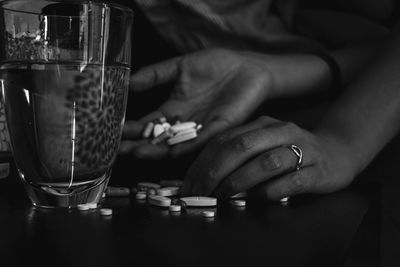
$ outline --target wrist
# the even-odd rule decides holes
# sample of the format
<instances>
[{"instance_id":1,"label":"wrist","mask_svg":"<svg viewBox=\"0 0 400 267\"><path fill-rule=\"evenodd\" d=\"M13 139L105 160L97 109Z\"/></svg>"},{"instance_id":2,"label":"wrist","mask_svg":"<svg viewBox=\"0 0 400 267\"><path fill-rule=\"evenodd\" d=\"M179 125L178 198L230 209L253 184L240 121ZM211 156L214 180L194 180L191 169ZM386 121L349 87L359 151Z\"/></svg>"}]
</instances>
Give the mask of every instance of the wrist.
<instances>
[{"instance_id":1,"label":"wrist","mask_svg":"<svg viewBox=\"0 0 400 267\"><path fill-rule=\"evenodd\" d=\"M313 133L320 137L321 139L325 141L328 146L333 148L336 152L337 158L340 160L342 168L347 169L347 174L353 177L357 176L365 167L366 165L364 161L365 157L361 156L362 152L353 141L351 137L346 136L339 133L334 129L324 128L320 128L313 131Z\"/></svg>"},{"instance_id":2,"label":"wrist","mask_svg":"<svg viewBox=\"0 0 400 267\"><path fill-rule=\"evenodd\" d=\"M331 88L332 78L331 69L325 60L316 55L302 54L294 55L276 55L267 57L266 62L271 74L273 86L272 87L270 97L273 98L278 98L295 97L301 95L318 93L322 93Z\"/></svg>"}]
</instances>

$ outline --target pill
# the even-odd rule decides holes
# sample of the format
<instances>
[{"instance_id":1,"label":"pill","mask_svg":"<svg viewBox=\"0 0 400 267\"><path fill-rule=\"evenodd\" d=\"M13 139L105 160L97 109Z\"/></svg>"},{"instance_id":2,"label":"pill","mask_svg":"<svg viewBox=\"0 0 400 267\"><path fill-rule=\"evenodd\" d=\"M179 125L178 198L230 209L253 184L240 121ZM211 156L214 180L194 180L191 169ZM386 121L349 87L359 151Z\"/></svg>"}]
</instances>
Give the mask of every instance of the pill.
<instances>
[{"instance_id":1,"label":"pill","mask_svg":"<svg viewBox=\"0 0 400 267\"><path fill-rule=\"evenodd\" d=\"M187 134L180 136L170 138L167 142L169 145L173 145L185 142L196 138L198 133L194 132L193 133Z\"/></svg>"},{"instance_id":2,"label":"pill","mask_svg":"<svg viewBox=\"0 0 400 267\"><path fill-rule=\"evenodd\" d=\"M166 140L171 137L171 133L170 135L169 131L164 131L164 132L155 138L151 141L151 144L157 144L162 142Z\"/></svg>"},{"instance_id":3,"label":"pill","mask_svg":"<svg viewBox=\"0 0 400 267\"><path fill-rule=\"evenodd\" d=\"M163 126L164 130L168 130L171 126L171 124L167 122L163 123L162 124L162 128Z\"/></svg>"},{"instance_id":4,"label":"pill","mask_svg":"<svg viewBox=\"0 0 400 267\"><path fill-rule=\"evenodd\" d=\"M178 124L173 124L175 125L171 126L170 130L174 133L185 130L192 128L195 128L197 124L194 122L190 122L191 121L187 122L183 122Z\"/></svg>"},{"instance_id":5,"label":"pill","mask_svg":"<svg viewBox=\"0 0 400 267\"><path fill-rule=\"evenodd\" d=\"M289 201L289 197L285 197L279 200L281 201L279 202L283 203L287 203Z\"/></svg>"},{"instance_id":6,"label":"pill","mask_svg":"<svg viewBox=\"0 0 400 267\"><path fill-rule=\"evenodd\" d=\"M243 198L247 197L247 192L243 191L245 192L240 192L230 197L230 198L234 199L239 198Z\"/></svg>"},{"instance_id":7,"label":"pill","mask_svg":"<svg viewBox=\"0 0 400 267\"><path fill-rule=\"evenodd\" d=\"M108 216L112 215L112 209L105 208L101 208L103 209L100 209L100 214L103 216Z\"/></svg>"},{"instance_id":8,"label":"pill","mask_svg":"<svg viewBox=\"0 0 400 267\"><path fill-rule=\"evenodd\" d=\"M159 184L160 184L161 187L168 187L172 186L181 187L183 183L183 180L161 180Z\"/></svg>"},{"instance_id":9,"label":"pill","mask_svg":"<svg viewBox=\"0 0 400 267\"><path fill-rule=\"evenodd\" d=\"M140 191L146 192L147 190L151 188L156 189L160 188L160 185L155 183L147 182L139 182L137 185L137 189Z\"/></svg>"},{"instance_id":10,"label":"pill","mask_svg":"<svg viewBox=\"0 0 400 267\"><path fill-rule=\"evenodd\" d=\"M203 217L207 218L211 218L215 216L215 212L213 211L202 211L202 213L201 213Z\"/></svg>"},{"instance_id":11,"label":"pill","mask_svg":"<svg viewBox=\"0 0 400 267\"><path fill-rule=\"evenodd\" d=\"M96 204L98 203L88 203L85 205L87 205L89 209L96 209L98 205Z\"/></svg>"},{"instance_id":12,"label":"pill","mask_svg":"<svg viewBox=\"0 0 400 267\"><path fill-rule=\"evenodd\" d=\"M175 198L175 200L174 198L171 202L171 205L177 205L181 206L181 209L186 210L186 206L187 206L185 202L180 199Z\"/></svg>"},{"instance_id":13,"label":"pill","mask_svg":"<svg viewBox=\"0 0 400 267\"><path fill-rule=\"evenodd\" d=\"M196 129L192 128L191 128L181 131L174 133L176 134L172 136L174 137L182 136L188 134L197 133Z\"/></svg>"},{"instance_id":14,"label":"pill","mask_svg":"<svg viewBox=\"0 0 400 267\"><path fill-rule=\"evenodd\" d=\"M106 197L106 193L104 192L103 191L102 198L105 198Z\"/></svg>"},{"instance_id":15,"label":"pill","mask_svg":"<svg viewBox=\"0 0 400 267\"><path fill-rule=\"evenodd\" d=\"M232 201L232 203L233 205L238 207L242 207L246 206L246 201L242 200L236 200Z\"/></svg>"},{"instance_id":16,"label":"pill","mask_svg":"<svg viewBox=\"0 0 400 267\"><path fill-rule=\"evenodd\" d=\"M202 124L198 124L195 129L197 130L195 131L200 131L202 129L203 125Z\"/></svg>"},{"instance_id":17,"label":"pill","mask_svg":"<svg viewBox=\"0 0 400 267\"><path fill-rule=\"evenodd\" d=\"M156 124L155 126L154 124L153 133L153 137L155 138L162 134L164 131L165 133L165 131L164 127L160 124Z\"/></svg>"},{"instance_id":18,"label":"pill","mask_svg":"<svg viewBox=\"0 0 400 267\"><path fill-rule=\"evenodd\" d=\"M165 117L161 117L157 120L161 123L163 123L167 122L167 119Z\"/></svg>"},{"instance_id":19,"label":"pill","mask_svg":"<svg viewBox=\"0 0 400 267\"><path fill-rule=\"evenodd\" d=\"M86 204L78 204L77 207L77 209L81 211L85 211L90 209L88 205Z\"/></svg>"},{"instance_id":20,"label":"pill","mask_svg":"<svg viewBox=\"0 0 400 267\"><path fill-rule=\"evenodd\" d=\"M144 192L138 192L137 194L136 192L135 198L138 200L142 200L147 198L147 194Z\"/></svg>"},{"instance_id":21,"label":"pill","mask_svg":"<svg viewBox=\"0 0 400 267\"><path fill-rule=\"evenodd\" d=\"M169 207L169 211L172 212L180 212L181 210L181 206L179 205L170 205Z\"/></svg>"},{"instance_id":22,"label":"pill","mask_svg":"<svg viewBox=\"0 0 400 267\"><path fill-rule=\"evenodd\" d=\"M171 203L171 199L170 198L156 195L152 196L149 196L148 201L151 205L153 205L161 207L169 207Z\"/></svg>"},{"instance_id":23,"label":"pill","mask_svg":"<svg viewBox=\"0 0 400 267\"><path fill-rule=\"evenodd\" d=\"M205 206L216 206L217 204L217 200L216 198L200 196L194 196L190 197L184 197L179 199L185 202L187 206L198 206L196 207Z\"/></svg>"},{"instance_id":24,"label":"pill","mask_svg":"<svg viewBox=\"0 0 400 267\"><path fill-rule=\"evenodd\" d=\"M285 198L280 199L280 202L282 206L288 206L289 204L289 200L290 198L289 197L285 197Z\"/></svg>"},{"instance_id":25,"label":"pill","mask_svg":"<svg viewBox=\"0 0 400 267\"><path fill-rule=\"evenodd\" d=\"M160 188L156 190L156 194L160 196L173 196L177 195L179 191L179 187L163 187L165 188Z\"/></svg>"},{"instance_id":26,"label":"pill","mask_svg":"<svg viewBox=\"0 0 400 267\"><path fill-rule=\"evenodd\" d=\"M112 197L120 197L129 196L130 194L130 189L126 187L112 187L108 186L106 190L106 195Z\"/></svg>"},{"instance_id":27,"label":"pill","mask_svg":"<svg viewBox=\"0 0 400 267\"><path fill-rule=\"evenodd\" d=\"M152 188L149 188L147 191L147 195L156 195L157 193L156 189Z\"/></svg>"},{"instance_id":28,"label":"pill","mask_svg":"<svg viewBox=\"0 0 400 267\"><path fill-rule=\"evenodd\" d=\"M143 138L149 138L152 132L153 132L154 124L153 122L149 122L149 124L148 122L143 132Z\"/></svg>"}]
</instances>

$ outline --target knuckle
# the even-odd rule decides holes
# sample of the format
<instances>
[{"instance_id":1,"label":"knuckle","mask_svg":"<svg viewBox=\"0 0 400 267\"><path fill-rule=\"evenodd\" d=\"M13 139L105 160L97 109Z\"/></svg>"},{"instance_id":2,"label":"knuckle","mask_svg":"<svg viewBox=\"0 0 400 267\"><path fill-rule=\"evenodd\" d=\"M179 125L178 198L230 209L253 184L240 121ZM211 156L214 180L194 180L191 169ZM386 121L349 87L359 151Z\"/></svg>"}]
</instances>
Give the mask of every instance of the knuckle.
<instances>
[{"instance_id":1,"label":"knuckle","mask_svg":"<svg viewBox=\"0 0 400 267\"><path fill-rule=\"evenodd\" d=\"M282 164L280 156L274 153L269 152L265 152L261 157L261 169L264 171L269 171L276 170L280 168L281 168Z\"/></svg>"},{"instance_id":2,"label":"knuckle","mask_svg":"<svg viewBox=\"0 0 400 267\"><path fill-rule=\"evenodd\" d=\"M284 127L290 131L297 131L299 127L294 123L292 122L286 122Z\"/></svg>"},{"instance_id":3,"label":"knuckle","mask_svg":"<svg viewBox=\"0 0 400 267\"><path fill-rule=\"evenodd\" d=\"M213 141L213 145L215 145L219 147L222 147L226 145L230 139L229 135L225 133L221 134L220 134L215 137Z\"/></svg>"},{"instance_id":4,"label":"knuckle","mask_svg":"<svg viewBox=\"0 0 400 267\"><path fill-rule=\"evenodd\" d=\"M247 135L243 135L238 137L233 140L231 146L233 150L238 152L240 153L249 151L254 145L252 141L252 140L251 136Z\"/></svg>"}]
</instances>

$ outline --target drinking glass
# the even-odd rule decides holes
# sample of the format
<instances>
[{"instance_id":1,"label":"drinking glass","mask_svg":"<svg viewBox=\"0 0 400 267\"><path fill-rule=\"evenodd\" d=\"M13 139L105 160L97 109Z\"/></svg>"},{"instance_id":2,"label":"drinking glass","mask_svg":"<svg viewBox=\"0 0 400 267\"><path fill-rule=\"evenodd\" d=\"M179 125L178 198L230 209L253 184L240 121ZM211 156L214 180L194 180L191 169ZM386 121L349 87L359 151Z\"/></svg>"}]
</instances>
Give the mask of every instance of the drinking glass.
<instances>
[{"instance_id":1,"label":"drinking glass","mask_svg":"<svg viewBox=\"0 0 400 267\"><path fill-rule=\"evenodd\" d=\"M0 87L5 110L14 161L29 198L36 207L74 207L80 204L96 203L100 200L109 180L113 164L119 148L125 115L129 82L131 55L131 36L133 13L129 8L108 2L63 0L14 0L0 2Z\"/></svg>"}]
</instances>

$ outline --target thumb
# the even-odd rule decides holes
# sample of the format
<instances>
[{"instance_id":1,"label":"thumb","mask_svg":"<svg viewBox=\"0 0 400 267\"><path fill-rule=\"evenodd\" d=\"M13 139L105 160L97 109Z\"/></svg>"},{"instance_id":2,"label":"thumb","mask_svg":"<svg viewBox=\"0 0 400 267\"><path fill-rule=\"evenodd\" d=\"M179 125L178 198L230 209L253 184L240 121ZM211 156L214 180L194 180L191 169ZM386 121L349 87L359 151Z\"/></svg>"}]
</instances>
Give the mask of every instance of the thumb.
<instances>
[{"instance_id":1,"label":"thumb","mask_svg":"<svg viewBox=\"0 0 400 267\"><path fill-rule=\"evenodd\" d=\"M158 85L170 82L174 80L178 77L179 73L179 67L182 57L176 57L162 62L147 66L139 70L131 76L130 81L130 89L135 92L144 91Z\"/></svg>"}]
</instances>

